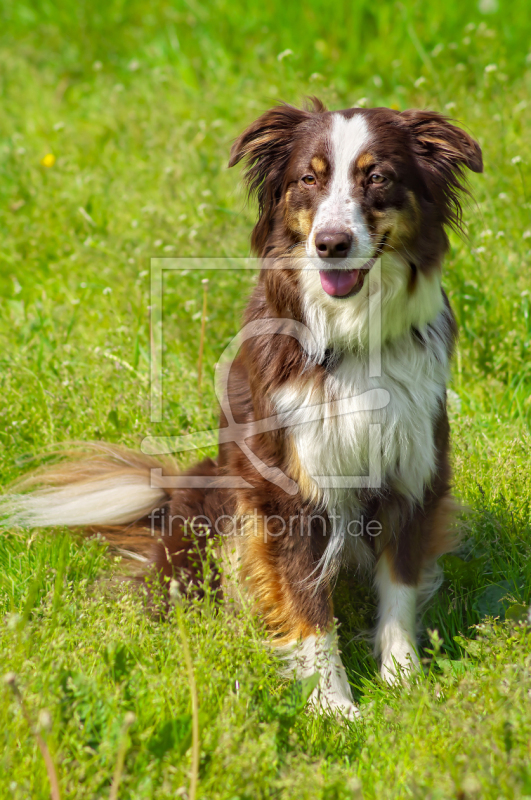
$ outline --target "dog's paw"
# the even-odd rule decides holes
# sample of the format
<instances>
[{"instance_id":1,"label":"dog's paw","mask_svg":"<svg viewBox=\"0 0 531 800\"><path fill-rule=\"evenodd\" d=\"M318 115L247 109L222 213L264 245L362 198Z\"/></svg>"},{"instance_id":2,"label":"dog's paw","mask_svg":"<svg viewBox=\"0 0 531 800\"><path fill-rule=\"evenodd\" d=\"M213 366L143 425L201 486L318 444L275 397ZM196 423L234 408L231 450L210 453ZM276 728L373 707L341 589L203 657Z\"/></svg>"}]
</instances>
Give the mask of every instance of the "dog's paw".
<instances>
[{"instance_id":1,"label":"dog's paw","mask_svg":"<svg viewBox=\"0 0 531 800\"><path fill-rule=\"evenodd\" d=\"M325 693L318 693L311 696L308 702L309 709L319 714L327 713L331 714L340 719L344 719L351 721L360 718L360 712L357 706L348 698L335 695L328 695Z\"/></svg>"},{"instance_id":2,"label":"dog's paw","mask_svg":"<svg viewBox=\"0 0 531 800\"><path fill-rule=\"evenodd\" d=\"M386 683L393 685L407 682L417 675L420 669L420 665L418 657L414 650L410 648L394 651L390 651L382 657L381 668L381 676Z\"/></svg>"},{"instance_id":3,"label":"dog's paw","mask_svg":"<svg viewBox=\"0 0 531 800\"><path fill-rule=\"evenodd\" d=\"M342 701L335 701L325 706L325 709L331 712L335 716L351 721L360 718L360 712L357 706L353 702L346 700Z\"/></svg>"}]
</instances>

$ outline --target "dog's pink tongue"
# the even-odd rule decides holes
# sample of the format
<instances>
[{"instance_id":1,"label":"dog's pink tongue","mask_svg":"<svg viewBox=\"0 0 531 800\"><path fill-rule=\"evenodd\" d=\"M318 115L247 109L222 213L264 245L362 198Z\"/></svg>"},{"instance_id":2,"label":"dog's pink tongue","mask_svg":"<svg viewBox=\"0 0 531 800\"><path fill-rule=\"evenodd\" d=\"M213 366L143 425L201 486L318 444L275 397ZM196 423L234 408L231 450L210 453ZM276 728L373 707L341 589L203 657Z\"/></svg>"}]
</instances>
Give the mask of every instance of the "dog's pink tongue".
<instances>
[{"instance_id":1,"label":"dog's pink tongue","mask_svg":"<svg viewBox=\"0 0 531 800\"><path fill-rule=\"evenodd\" d=\"M358 268L353 270L327 270L320 271L320 275L321 285L323 289L328 295L341 297L347 295L354 287L358 279L359 272Z\"/></svg>"}]
</instances>

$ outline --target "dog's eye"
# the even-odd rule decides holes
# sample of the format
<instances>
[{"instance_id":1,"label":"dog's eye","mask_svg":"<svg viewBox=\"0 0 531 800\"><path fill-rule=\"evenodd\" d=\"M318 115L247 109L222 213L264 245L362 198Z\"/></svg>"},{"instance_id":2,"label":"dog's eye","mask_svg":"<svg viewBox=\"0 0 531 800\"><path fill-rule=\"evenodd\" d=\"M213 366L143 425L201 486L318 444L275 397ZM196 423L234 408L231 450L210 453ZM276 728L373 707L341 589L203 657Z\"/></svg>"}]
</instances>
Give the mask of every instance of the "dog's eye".
<instances>
[{"instance_id":1,"label":"dog's eye","mask_svg":"<svg viewBox=\"0 0 531 800\"><path fill-rule=\"evenodd\" d=\"M313 175L309 174L308 175L304 175L301 179L302 182L307 185L315 185L316 183L316 179Z\"/></svg>"},{"instance_id":2,"label":"dog's eye","mask_svg":"<svg viewBox=\"0 0 531 800\"><path fill-rule=\"evenodd\" d=\"M387 178L384 176L378 173L373 173L370 177L369 182L370 180L370 183L379 185L383 184L387 182Z\"/></svg>"}]
</instances>

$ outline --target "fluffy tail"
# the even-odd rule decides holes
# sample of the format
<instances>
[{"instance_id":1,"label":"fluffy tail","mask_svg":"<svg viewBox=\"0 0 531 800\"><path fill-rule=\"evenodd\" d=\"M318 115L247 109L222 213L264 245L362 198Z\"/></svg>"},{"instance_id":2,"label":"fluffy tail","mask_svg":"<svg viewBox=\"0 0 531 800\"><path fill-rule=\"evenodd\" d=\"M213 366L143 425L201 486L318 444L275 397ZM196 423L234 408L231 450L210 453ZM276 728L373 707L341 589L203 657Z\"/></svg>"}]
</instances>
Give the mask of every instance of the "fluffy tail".
<instances>
[{"instance_id":1,"label":"fluffy tail","mask_svg":"<svg viewBox=\"0 0 531 800\"><path fill-rule=\"evenodd\" d=\"M2 527L21 527L25 528L59 526L87 529L91 532L102 531L112 543L116 538L136 551L149 550L148 543L139 547L139 536L150 513L169 501L169 494L160 486L161 480L150 471L163 465L156 460L119 446L93 443L63 452L67 460L33 473L16 483L17 494L10 493L0 498L0 519ZM28 488L33 491L20 493Z\"/></svg>"},{"instance_id":2,"label":"fluffy tail","mask_svg":"<svg viewBox=\"0 0 531 800\"><path fill-rule=\"evenodd\" d=\"M119 446L97 443L79 445L60 454L67 457L57 465L38 471L16 482L17 492L0 497L0 526L26 528L60 526L82 529L88 534L101 533L107 542L123 556L143 562L144 568L135 576L141 581L153 571L167 588L172 577L177 579L183 592L192 589L202 592L204 554L212 531L211 526L194 529L194 518L214 520L222 507L222 497L217 489L166 489L162 487L164 470L175 476L178 467L167 459L163 462ZM218 466L210 459L206 459L185 474L218 477ZM214 569L208 579L214 588L219 589L219 576ZM169 513L171 525L163 524Z\"/></svg>"}]
</instances>

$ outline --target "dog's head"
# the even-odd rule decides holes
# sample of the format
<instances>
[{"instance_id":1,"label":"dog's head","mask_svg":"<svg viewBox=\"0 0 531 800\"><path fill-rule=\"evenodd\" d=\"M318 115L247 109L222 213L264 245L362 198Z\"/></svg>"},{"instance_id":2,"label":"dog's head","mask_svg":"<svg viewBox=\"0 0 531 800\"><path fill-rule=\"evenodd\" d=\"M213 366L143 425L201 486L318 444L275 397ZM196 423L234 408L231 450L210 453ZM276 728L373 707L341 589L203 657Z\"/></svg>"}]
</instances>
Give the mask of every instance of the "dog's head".
<instances>
[{"instance_id":1,"label":"dog's head","mask_svg":"<svg viewBox=\"0 0 531 800\"><path fill-rule=\"evenodd\" d=\"M445 117L434 112L411 110L402 113L382 108L329 112L316 100L313 109L299 109L284 104L265 113L240 136L232 148L230 166L244 159L247 163L246 180L250 192L258 195L259 215L252 237L253 250L262 257L296 256L299 271L314 273L302 277L301 288L308 302L328 308L333 317L339 315L333 308L351 298L367 294L366 276L376 257L382 256L382 279L393 285L399 303L398 283L411 299L424 279L438 273L447 244L446 226L460 227L461 218L460 193L465 190L464 169L482 172L481 150L475 140ZM440 306L440 281L436 303ZM351 304L350 317L356 304Z\"/></svg>"}]
</instances>

